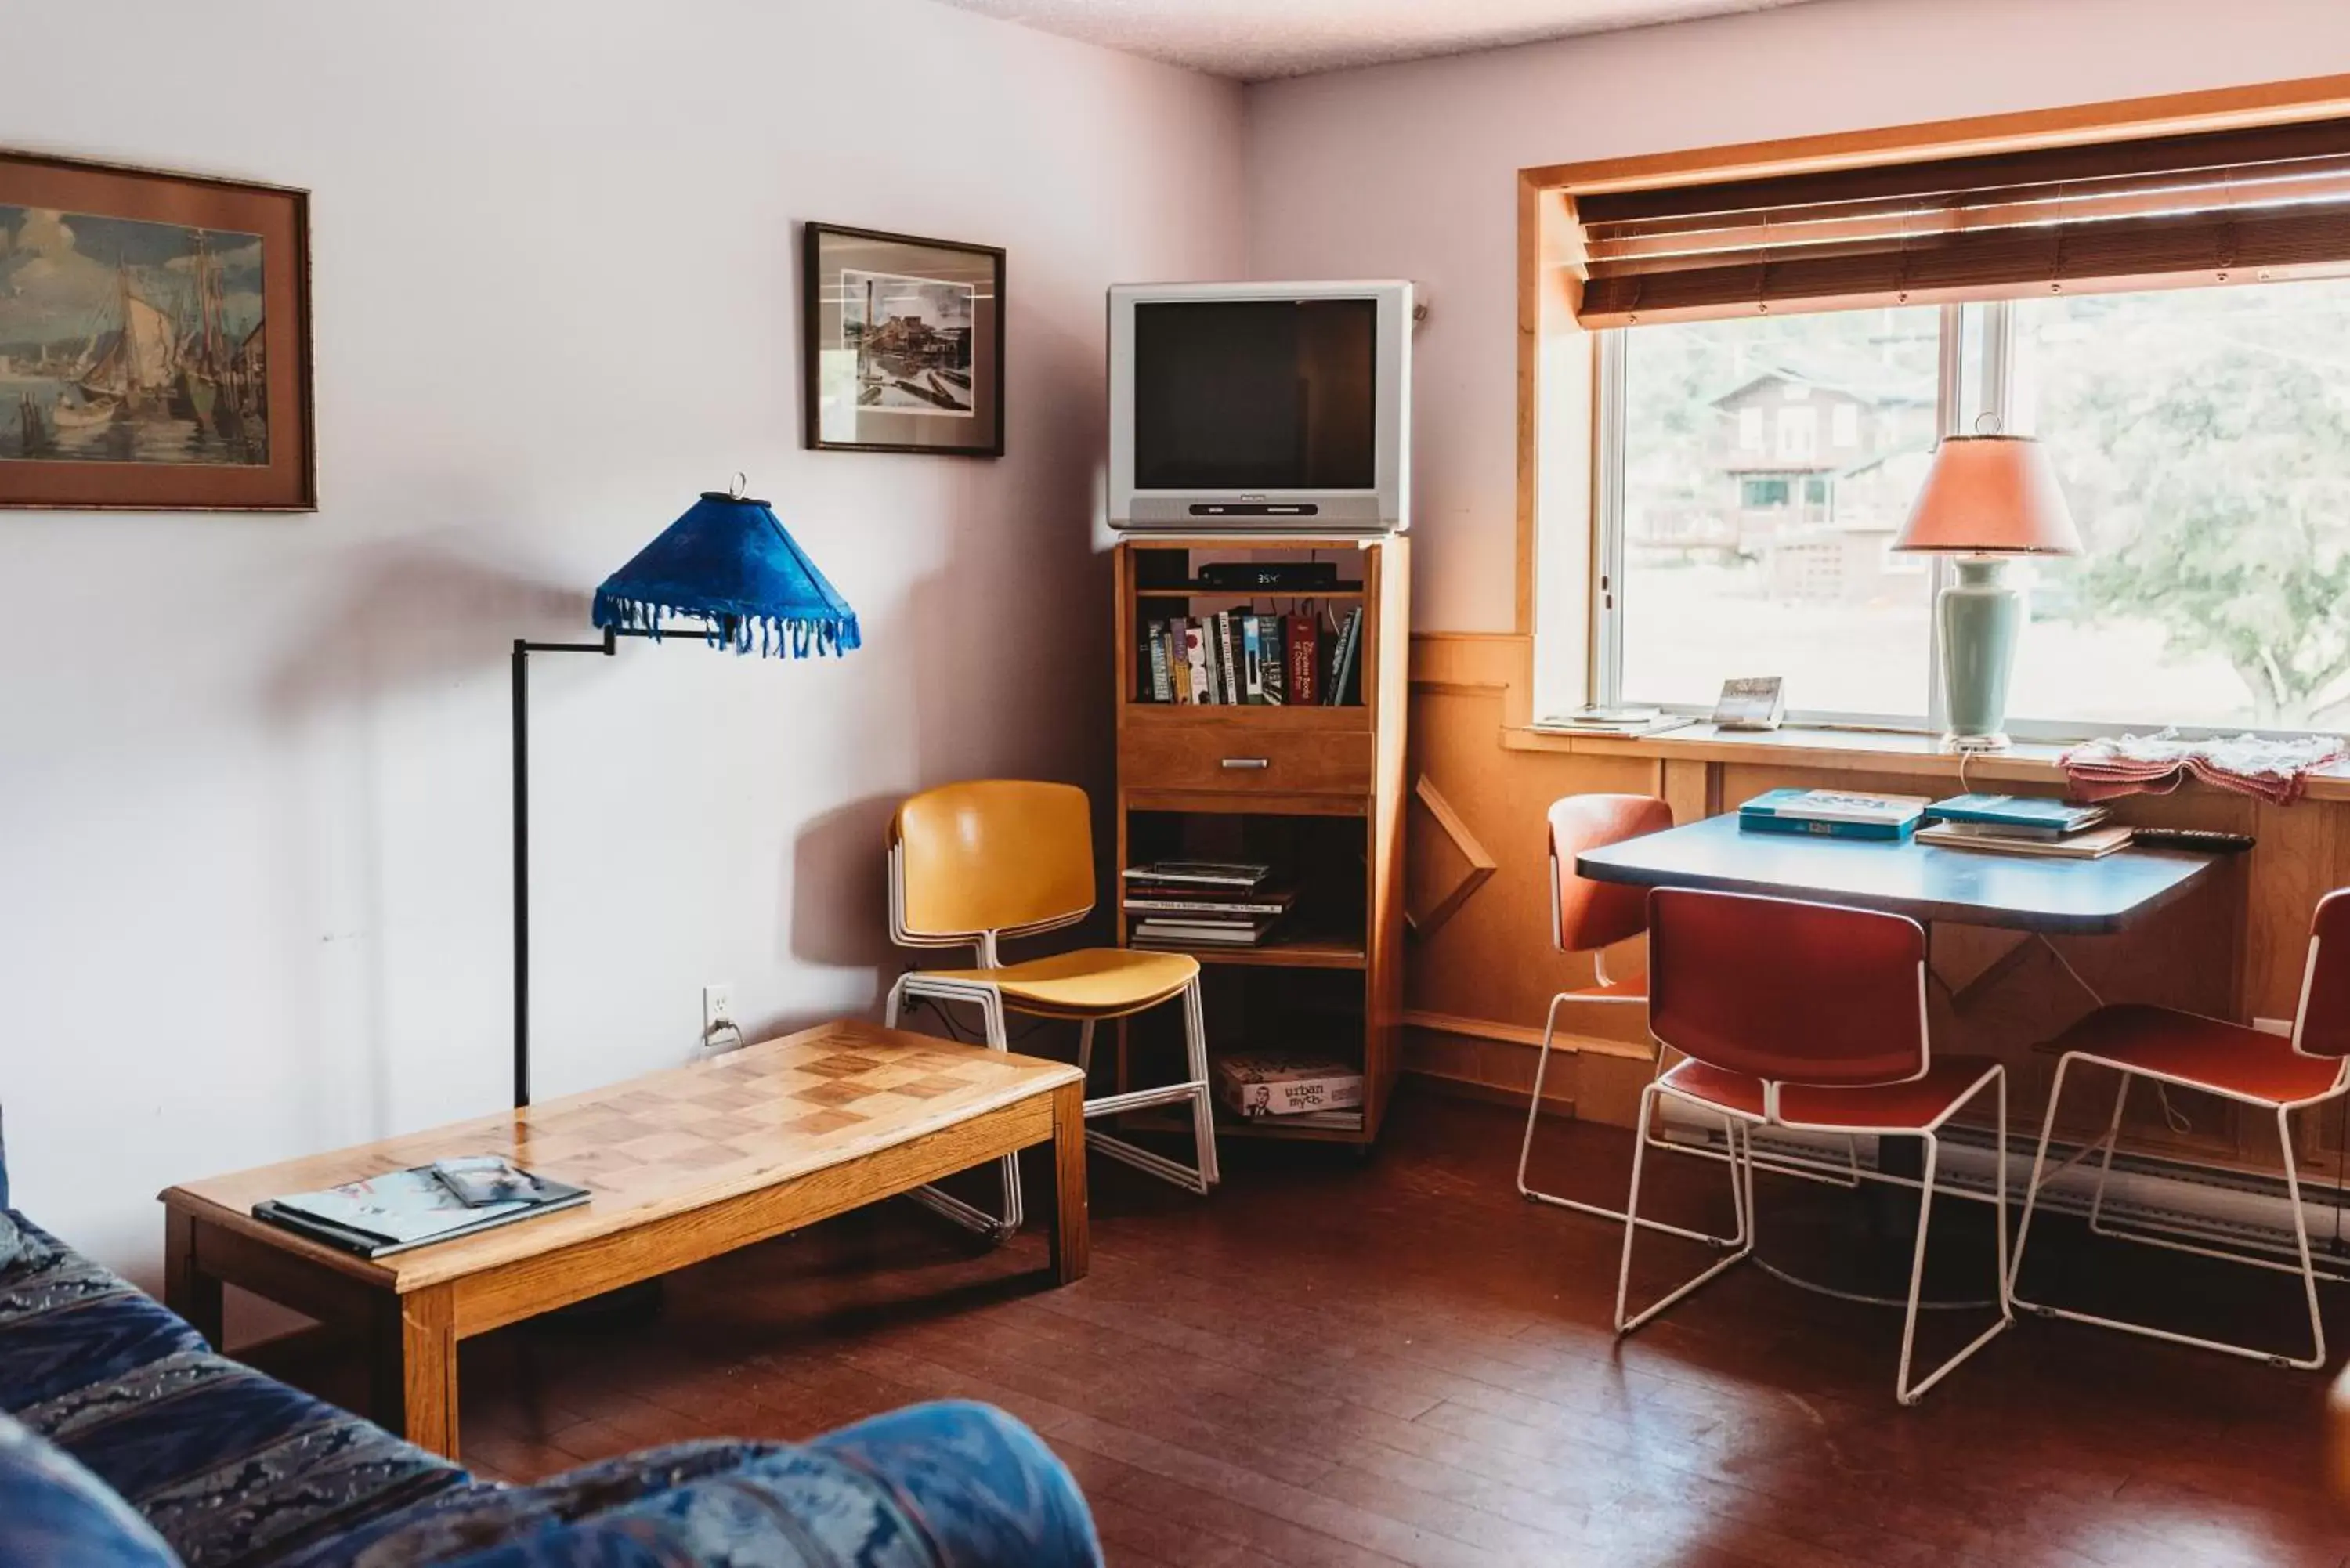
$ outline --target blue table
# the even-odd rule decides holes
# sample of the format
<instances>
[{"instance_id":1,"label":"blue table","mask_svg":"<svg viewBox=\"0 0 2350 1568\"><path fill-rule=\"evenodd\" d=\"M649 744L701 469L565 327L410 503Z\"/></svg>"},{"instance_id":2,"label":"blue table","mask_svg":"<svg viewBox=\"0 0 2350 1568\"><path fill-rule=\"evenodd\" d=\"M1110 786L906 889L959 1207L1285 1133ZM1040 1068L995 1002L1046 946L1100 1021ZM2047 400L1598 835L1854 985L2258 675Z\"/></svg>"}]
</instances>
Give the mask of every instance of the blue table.
<instances>
[{"instance_id":1,"label":"blue table","mask_svg":"<svg viewBox=\"0 0 2350 1568\"><path fill-rule=\"evenodd\" d=\"M1655 887L1681 887L1789 898L1901 913L1925 923L1943 921L2051 934L2114 933L2186 894L2222 857L2194 851L2128 847L2095 861L2009 855L1925 845L1743 831L1733 812L1583 853L1575 860L1578 874L1596 880Z\"/></svg>"}]
</instances>

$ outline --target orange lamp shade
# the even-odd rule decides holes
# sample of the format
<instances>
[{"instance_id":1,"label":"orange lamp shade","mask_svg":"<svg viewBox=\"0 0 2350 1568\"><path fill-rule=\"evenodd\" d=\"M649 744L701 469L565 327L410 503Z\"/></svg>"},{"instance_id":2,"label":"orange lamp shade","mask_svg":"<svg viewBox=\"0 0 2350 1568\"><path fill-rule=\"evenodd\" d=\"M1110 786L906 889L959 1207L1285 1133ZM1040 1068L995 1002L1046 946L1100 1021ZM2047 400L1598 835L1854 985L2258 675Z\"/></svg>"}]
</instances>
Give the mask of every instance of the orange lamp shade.
<instances>
[{"instance_id":1,"label":"orange lamp shade","mask_svg":"<svg viewBox=\"0 0 2350 1568\"><path fill-rule=\"evenodd\" d=\"M2045 448L2031 438L2007 435L1945 436L1893 550L1984 554L2078 555L2083 547Z\"/></svg>"}]
</instances>

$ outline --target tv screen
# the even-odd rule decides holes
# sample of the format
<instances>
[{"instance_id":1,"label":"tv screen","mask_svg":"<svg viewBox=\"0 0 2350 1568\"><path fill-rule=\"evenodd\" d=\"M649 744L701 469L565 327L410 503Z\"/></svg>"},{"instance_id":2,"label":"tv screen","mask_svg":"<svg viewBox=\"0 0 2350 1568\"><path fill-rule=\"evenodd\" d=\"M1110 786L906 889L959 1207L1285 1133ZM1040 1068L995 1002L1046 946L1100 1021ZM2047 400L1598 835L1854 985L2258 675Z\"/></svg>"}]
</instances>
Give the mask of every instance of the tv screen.
<instances>
[{"instance_id":1,"label":"tv screen","mask_svg":"<svg viewBox=\"0 0 2350 1568\"><path fill-rule=\"evenodd\" d=\"M1375 448L1377 302L1369 298L1143 302L1134 307L1134 485L1148 490L1372 489L1377 483Z\"/></svg>"}]
</instances>

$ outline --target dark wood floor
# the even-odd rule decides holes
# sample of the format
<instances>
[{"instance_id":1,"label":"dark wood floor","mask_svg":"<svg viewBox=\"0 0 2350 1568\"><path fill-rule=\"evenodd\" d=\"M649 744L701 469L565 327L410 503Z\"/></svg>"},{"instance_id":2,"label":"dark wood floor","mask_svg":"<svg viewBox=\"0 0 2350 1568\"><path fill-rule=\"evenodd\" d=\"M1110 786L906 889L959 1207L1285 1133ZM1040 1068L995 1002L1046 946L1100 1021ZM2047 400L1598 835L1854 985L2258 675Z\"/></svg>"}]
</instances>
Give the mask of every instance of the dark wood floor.
<instances>
[{"instance_id":1,"label":"dark wood floor","mask_svg":"<svg viewBox=\"0 0 2350 1568\"><path fill-rule=\"evenodd\" d=\"M617 1336L512 1330L467 1346L463 1369L465 1458L486 1473L524 1480L642 1445L709 1433L795 1438L907 1401L950 1396L992 1400L1031 1422L1068 1462L1087 1490L1114 1563L1193 1568L1406 1563L1969 1564L2324 1564L2350 1563L2350 1527L2319 1486L2323 1378L2029 1318L1911 1410L1892 1398L1899 1314L1818 1297L1742 1269L1620 1345L1608 1326L1619 1231L1605 1222L1522 1202L1511 1186L1518 1125L1507 1110L1421 1096L1403 1104L1377 1158L1227 1141L1225 1187L1203 1202L1096 1160L1094 1272L1073 1288L1044 1289L1040 1238L983 1252L902 1200L675 1277L657 1326ZM2051 1229L2051 1287L2253 1333L2293 1334L2291 1281L2087 1239L2066 1222ZM1854 1195L1763 1178L1762 1251L1780 1262L1859 1282L1907 1261ZM1630 1139L1616 1129L1565 1126L1546 1131L1545 1183L1618 1198ZM1960 1296L1989 1288L1989 1210L1955 1203L1936 1233L1935 1288ZM1718 1166L1667 1159L1663 1207L1688 1218L1728 1218ZM1637 1274L1657 1284L1700 1255L1663 1243ZM1980 1320L1943 1312L1922 1333L1943 1347Z\"/></svg>"}]
</instances>

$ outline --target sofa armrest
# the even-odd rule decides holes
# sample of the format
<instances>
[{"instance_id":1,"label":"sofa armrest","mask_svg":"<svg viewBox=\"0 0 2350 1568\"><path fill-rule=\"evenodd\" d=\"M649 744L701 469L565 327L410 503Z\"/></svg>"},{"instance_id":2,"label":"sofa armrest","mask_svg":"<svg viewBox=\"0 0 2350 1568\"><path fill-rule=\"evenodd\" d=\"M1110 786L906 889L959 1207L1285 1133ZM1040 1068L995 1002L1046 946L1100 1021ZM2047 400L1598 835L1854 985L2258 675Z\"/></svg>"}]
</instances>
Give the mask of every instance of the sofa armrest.
<instances>
[{"instance_id":1,"label":"sofa armrest","mask_svg":"<svg viewBox=\"0 0 2350 1568\"><path fill-rule=\"evenodd\" d=\"M583 1563L857 1565L864 1568L1097 1568L1102 1560L1087 1506L1069 1472L1026 1426L993 1407L962 1402L910 1406L799 1445L716 1440L681 1444L605 1460L529 1487L486 1490L424 1504L298 1557L284 1568L567 1568Z\"/></svg>"}]
</instances>

